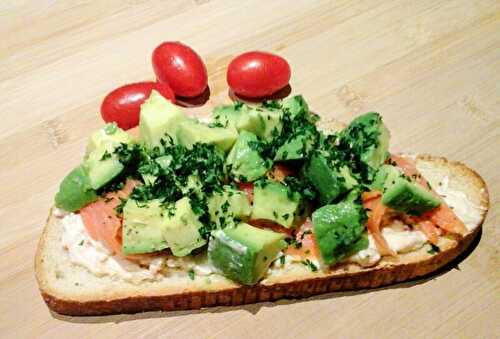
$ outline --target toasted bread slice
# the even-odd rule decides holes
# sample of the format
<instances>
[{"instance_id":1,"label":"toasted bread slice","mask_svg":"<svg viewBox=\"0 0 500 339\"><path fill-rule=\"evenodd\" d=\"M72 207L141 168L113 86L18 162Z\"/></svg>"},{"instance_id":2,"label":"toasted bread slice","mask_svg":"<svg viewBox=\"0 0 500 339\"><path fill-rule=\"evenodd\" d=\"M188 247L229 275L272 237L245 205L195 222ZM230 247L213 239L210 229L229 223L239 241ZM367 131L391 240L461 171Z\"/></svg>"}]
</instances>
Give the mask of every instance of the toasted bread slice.
<instances>
[{"instance_id":1,"label":"toasted bread slice","mask_svg":"<svg viewBox=\"0 0 500 339\"><path fill-rule=\"evenodd\" d=\"M276 300L282 298L300 298L333 291L372 288L404 281L425 275L437 270L464 252L479 233L489 206L488 192L484 181L475 171L460 163L430 156L417 156L417 168L432 186L437 186L446 176L450 188L465 195L470 203L468 210L474 212L474 217L469 224L469 232L462 238L449 235L440 237L438 246L441 250L433 255L428 244L416 251L398 255L397 257L385 257L375 266L368 268L349 263L336 266L328 272L312 272L300 263L293 264L285 270L268 276L255 286L242 286L214 273L209 278L201 277L191 280L188 276L166 277L156 281L145 281L139 284L133 284L121 279L114 279L108 276L97 277L84 268L71 263L61 244L62 225L52 211L41 237L35 261L35 270L41 293L49 308L58 313L69 315L100 315L122 313L131 313L156 310L166 311L192 309L220 305L235 305Z\"/></svg>"}]
</instances>

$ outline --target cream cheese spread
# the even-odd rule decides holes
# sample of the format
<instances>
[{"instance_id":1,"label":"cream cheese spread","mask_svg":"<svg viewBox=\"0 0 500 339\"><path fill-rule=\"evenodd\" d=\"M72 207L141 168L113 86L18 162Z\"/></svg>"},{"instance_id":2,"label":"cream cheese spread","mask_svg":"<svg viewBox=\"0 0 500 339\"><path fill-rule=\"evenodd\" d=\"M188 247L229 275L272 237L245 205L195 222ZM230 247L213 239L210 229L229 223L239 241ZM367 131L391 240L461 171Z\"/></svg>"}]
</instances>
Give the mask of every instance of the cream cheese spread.
<instances>
[{"instance_id":1,"label":"cream cheese spread","mask_svg":"<svg viewBox=\"0 0 500 339\"><path fill-rule=\"evenodd\" d=\"M441 196L454 212L461 221L463 221L467 229L471 231L479 225L482 217L480 211L486 209L472 203L463 192L451 189L449 186L449 177L445 176L440 183L440 184L433 188Z\"/></svg>"}]
</instances>

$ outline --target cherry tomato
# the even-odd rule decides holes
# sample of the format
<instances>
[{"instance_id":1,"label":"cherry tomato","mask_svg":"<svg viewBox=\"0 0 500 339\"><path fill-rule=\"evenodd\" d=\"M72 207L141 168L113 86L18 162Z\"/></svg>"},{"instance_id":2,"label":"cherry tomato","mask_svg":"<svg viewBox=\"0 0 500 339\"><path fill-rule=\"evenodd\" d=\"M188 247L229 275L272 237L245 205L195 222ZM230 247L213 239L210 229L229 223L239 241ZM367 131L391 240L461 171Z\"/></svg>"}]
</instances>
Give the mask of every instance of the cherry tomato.
<instances>
[{"instance_id":1,"label":"cherry tomato","mask_svg":"<svg viewBox=\"0 0 500 339\"><path fill-rule=\"evenodd\" d=\"M114 90L105 97L101 105L101 113L102 117L105 122L116 122L119 127L126 130L137 126L139 122L140 106L149 96L153 89L157 91L168 100L175 102L175 96L172 90L168 85L156 82L139 82L125 85Z\"/></svg>"},{"instance_id":2,"label":"cherry tomato","mask_svg":"<svg viewBox=\"0 0 500 339\"><path fill-rule=\"evenodd\" d=\"M203 93L207 87L207 71L205 65L199 55L191 48L179 42L164 42L156 47L152 55L152 62L155 73L159 82L168 83L176 95L186 97L194 97Z\"/></svg>"},{"instance_id":3,"label":"cherry tomato","mask_svg":"<svg viewBox=\"0 0 500 339\"><path fill-rule=\"evenodd\" d=\"M277 55L265 52L255 51L243 53L232 60L228 67L227 76L227 81L230 87L236 94L251 98L263 97L271 95L286 86L289 82L291 75L291 70L287 61L283 58Z\"/></svg>"}]
</instances>

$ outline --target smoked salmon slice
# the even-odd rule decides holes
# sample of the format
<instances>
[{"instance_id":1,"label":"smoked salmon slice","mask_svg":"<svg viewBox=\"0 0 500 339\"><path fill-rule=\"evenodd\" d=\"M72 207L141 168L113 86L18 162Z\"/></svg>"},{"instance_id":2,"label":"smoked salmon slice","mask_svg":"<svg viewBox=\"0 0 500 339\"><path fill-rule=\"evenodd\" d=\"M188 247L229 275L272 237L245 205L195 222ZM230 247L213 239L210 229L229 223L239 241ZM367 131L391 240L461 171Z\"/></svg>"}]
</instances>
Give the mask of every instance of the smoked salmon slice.
<instances>
[{"instance_id":1,"label":"smoked salmon slice","mask_svg":"<svg viewBox=\"0 0 500 339\"><path fill-rule=\"evenodd\" d=\"M105 196L100 198L96 201L86 206L79 211L86 229L92 239L103 242L105 246L113 252L124 256L122 250L122 217L118 215L115 209L121 202L129 196L138 182L131 180L127 180L123 188L119 191L107 193Z\"/></svg>"}]
</instances>

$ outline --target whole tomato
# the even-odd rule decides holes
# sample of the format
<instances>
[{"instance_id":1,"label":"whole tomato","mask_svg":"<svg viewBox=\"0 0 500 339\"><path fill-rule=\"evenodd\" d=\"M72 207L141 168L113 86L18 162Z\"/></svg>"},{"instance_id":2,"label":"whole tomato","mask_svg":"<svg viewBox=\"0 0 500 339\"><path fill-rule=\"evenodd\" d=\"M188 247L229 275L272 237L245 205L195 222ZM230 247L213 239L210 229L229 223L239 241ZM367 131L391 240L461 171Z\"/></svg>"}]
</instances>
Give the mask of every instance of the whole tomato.
<instances>
[{"instance_id":1,"label":"whole tomato","mask_svg":"<svg viewBox=\"0 0 500 339\"><path fill-rule=\"evenodd\" d=\"M157 91L167 99L175 103L175 96L171 88L166 84L155 82L140 82L125 85L114 90L105 97L101 105L101 113L102 117L105 122L116 122L119 127L126 130L137 126L139 122L140 108L141 104L148 98L153 89Z\"/></svg>"},{"instance_id":2,"label":"whole tomato","mask_svg":"<svg viewBox=\"0 0 500 339\"><path fill-rule=\"evenodd\" d=\"M170 86L176 95L186 97L195 97L203 93L207 87L207 71L205 65L199 55L190 47L179 42L164 42L156 47L152 55L152 62L155 73L159 82L166 83Z\"/></svg>"},{"instance_id":3,"label":"whole tomato","mask_svg":"<svg viewBox=\"0 0 500 339\"><path fill-rule=\"evenodd\" d=\"M230 88L237 94L245 97L254 98L269 96L286 86L289 82L291 75L291 70L287 61L283 58L277 55L271 53L258 51L250 51L242 54L233 59L228 67L227 76L227 81Z\"/></svg>"}]
</instances>

